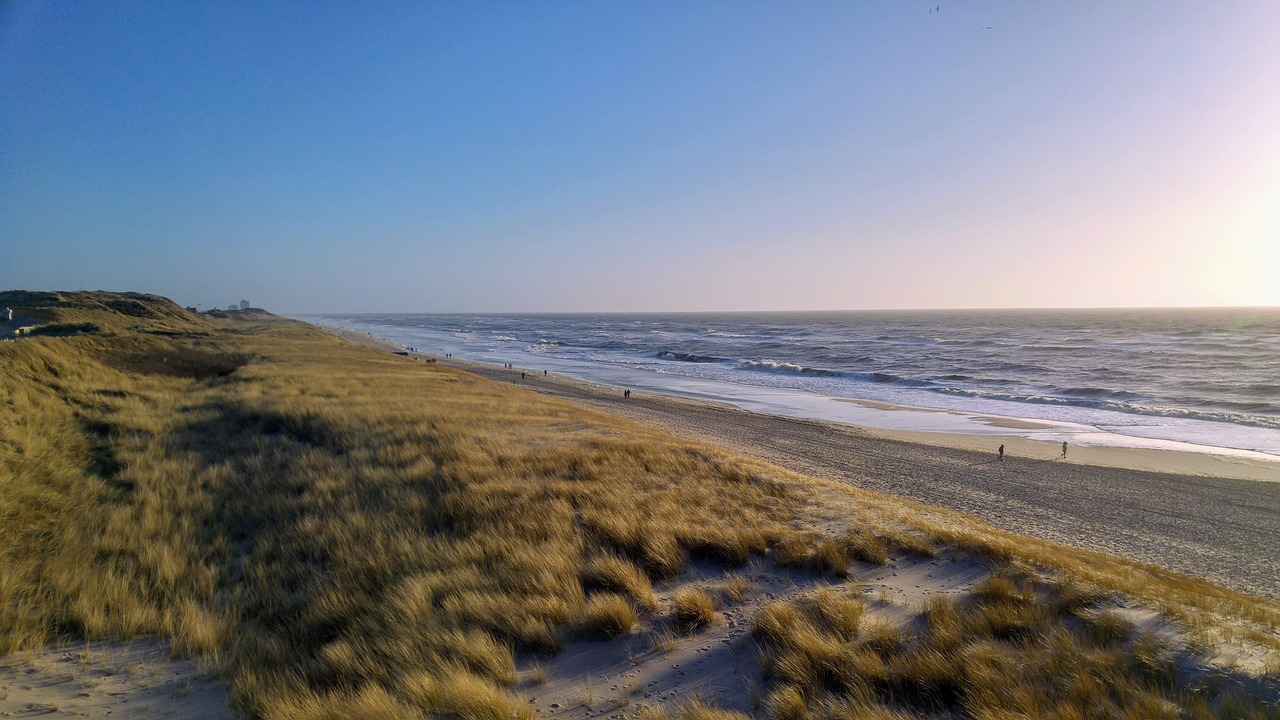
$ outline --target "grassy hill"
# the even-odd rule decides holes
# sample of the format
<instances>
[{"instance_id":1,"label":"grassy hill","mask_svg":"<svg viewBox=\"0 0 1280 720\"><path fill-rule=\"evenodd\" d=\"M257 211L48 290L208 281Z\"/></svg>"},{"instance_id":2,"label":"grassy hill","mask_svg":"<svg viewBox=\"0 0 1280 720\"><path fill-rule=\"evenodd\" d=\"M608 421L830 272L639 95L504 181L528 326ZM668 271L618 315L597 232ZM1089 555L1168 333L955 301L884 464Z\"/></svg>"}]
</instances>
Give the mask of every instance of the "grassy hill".
<instances>
[{"instance_id":1,"label":"grassy hill","mask_svg":"<svg viewBox=\"0 0 1280 720\"><path fill-rule=\"evenodd\" d=\"M929 601L898 626L860 622L868 603L854 594L820 595L768 605L753 621L763 685L756 711L763 716L1116 717L1277 717L1265 701L1274 689L1280 606L1157 569L1001 533L972 519L818 481L519 389L348 343L300 323L260 313L195 315L160 297L140 294L7 292L0 305L66 330L0 344L0 653L36 647L61 638L161 636L233 679L240 708L259 717L505 717L532 712L519 698L516 664L556 653L568 639L624 637L635 627L668 623L677 638L697 632L727 600L690 587L669 606L655 601L654 586L697 572L710 578L754 562L844 582L853 566L930 557L979 558L989 573L968 597ZM1273 655L1269 675L1183 673L1190 656L1216 642L1247 643ZM1102 611L1120 595L1148 603L1185 627L1190 645L1171 646ZM848 529L836 534L816 531L818 513L841 514ZM710 717L718 711L695 703L668 711Z\"/></svg>"}]
</instances>

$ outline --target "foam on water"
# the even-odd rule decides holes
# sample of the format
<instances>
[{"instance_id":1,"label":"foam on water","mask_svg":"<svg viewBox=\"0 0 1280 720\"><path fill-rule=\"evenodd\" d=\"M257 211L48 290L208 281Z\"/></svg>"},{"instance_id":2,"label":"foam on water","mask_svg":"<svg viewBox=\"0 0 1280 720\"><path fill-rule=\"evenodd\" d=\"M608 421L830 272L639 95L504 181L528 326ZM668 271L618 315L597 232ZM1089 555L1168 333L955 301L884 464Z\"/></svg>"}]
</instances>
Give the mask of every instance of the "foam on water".
<instances>
[{"instance_id":1,"label":"foam on water","mask_svg":"<svg viewBox=\"0 0 1280 720\"><path fill-rule=\"evenodd\" d=\"M842 421L879 428L1069 438L1075 443L1280 455L1280 315L1278 309L1223 310L653 314L639 315L346 315L307 319L359 329L431 352L560 373L595 382L731 402L746 409ZM1050 426L1048 431L992 426L987 416L1032 420ZM896 411L841 401L851 398L919 409Z\"/></svg>"}]
</instances>

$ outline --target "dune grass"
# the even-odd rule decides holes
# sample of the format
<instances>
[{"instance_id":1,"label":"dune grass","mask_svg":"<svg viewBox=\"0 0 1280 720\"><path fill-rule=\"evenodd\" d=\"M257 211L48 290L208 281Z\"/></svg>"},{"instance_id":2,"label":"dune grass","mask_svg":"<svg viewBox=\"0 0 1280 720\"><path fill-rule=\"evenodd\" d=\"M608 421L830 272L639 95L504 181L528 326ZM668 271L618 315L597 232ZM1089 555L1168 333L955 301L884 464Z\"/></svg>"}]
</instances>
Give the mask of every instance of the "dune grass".
<instances>
[{"instance_id":1,"label":"dune grass","mask_svg":"<svg viewBox=\"0 0 1280 720\"><path fill-rule=\"evenodd\" d=\"M50 320L96 322L103 334L35 338L0 345L0 453L0 652L37 646L60 636L166 636L180 651L201 655L233 677L242 709L263 717L339 716L355 707L451 711L440 703L464 689L500 713L514 675L512 653L557 650L567 629L606 604L655 608L650 579L674 576L693 558L736 564L788 531L790 499L766 469L722 461L702 447L668 440L610 418L441 368L350 345L298 323L255 316L219 320L193 316L160 299L127 297L77 303L59 295L34 311ZM705 517L733 517L739 530L710 526ZM586 594L594 590L619 592L593 603ZM98 310L108 304L128 309L129 315Z\"/></svg>"},{"instance_id":2,"label":"dune grass","mask_svg":"<svg viewBox=\"0 0 1280 720\"><path fill-rule=\"evenodd\" d=\"M782 717L801 713L894 718L901 709L969 702L994 714L1046 707L1072 692L1093 693L1116 708L1141 708L1162 698L1196 708L1197 699L1169 683L1166 651L1094 609L1094 587L1142 598L1213 639L1231 635L1280 648L1278 605L1144 566L1006 535L954 514L818 481L474 376L352 345L305 325L252 312L197 317L156 296L104 293L0 293L0 302L55 326L77 328L0 345L0 654L70 638L160 636L233 679L238 707L258 717L510 717L524 708L512 691L518 654L554 652L577 629L597 638L624 635L644 616L659 611L652 583L676 577L694 561L735 569L766 553L776 565L843 579L854 562L888 563L890 552L974 554L1004 568L970 602L923 607L917 633L865 616L860 599L834 590L797 604L768 606L755 625L774 684L764 704ZM685 632L715 620L716 597L695 589L676 596L672 614ZM851 520L848 536L827 537L804 530L809 505L823 502ZM674 717L729 716L701 704L670 708ZM734 575L718 599L743 597L748 581ZM1001 684L1044 675L1031 696ZM1037 579L1041 569L1071 577L1060 587ZM1025 671L1012 665L1024 651L1035 651Z\"/></svg>"},{"instance_id":3,"label":"dune grass","mask_svg":"<svg viewBox=\"0 0 1280 720\"><path fill-rule=\"evenodd\" d=\"M627 598L613 593L600 593L593 596L588 600L581 623L584 632L590 639L608 639L629 634L638 620L637 612Z\"/></svg>"},{"instance_id":4,"label":"dune grass","mask_svg":"<svg viewBox=\"0 0 1280 720\"><path fill-rule=\"evenodd\" d=\"M681 632L692 633L714 622L718 618L714 599L703 588L687 587L678 591L673 598L673 614L676 626Z\"/></svg>"},{"instance_id":5,"label":"dune grass","mask_svg":"<svg viewBox=\"0 0 1280 720\"><path fill-rule=\"evenodd\" d=\"M777 720L805 717L896 717L940 714L975 718L1020 717L1214 718L1223 716L1277 717L1276 708L1248 695L1240 686L1224 687L1219 678L1183 677L1175 651L1161 638L1139 631L1119 618L1093 613L1070 584L1045 583L1032 577L996 572L984 579L963 600L937 596L927 600L915 620L902 627L882 620L861 627L862 600L823 589L801 601L766 605L753 621L766 676L776 681L765 703L766 715Z\"/></svg>"},{"instance_id":6,"label":"dune grass","mask_svg":"<svg viewBox=\"0 0 1280 720\"><path fill-rule=\"evenodd\" d=\"M623 595L638 606L651 612L658 608L658 602L654 595L649 577L633 563L609 552L589 559L583 571L582 584L587 591L600 590L613 591Z\"/></svg>"}]
</instances>

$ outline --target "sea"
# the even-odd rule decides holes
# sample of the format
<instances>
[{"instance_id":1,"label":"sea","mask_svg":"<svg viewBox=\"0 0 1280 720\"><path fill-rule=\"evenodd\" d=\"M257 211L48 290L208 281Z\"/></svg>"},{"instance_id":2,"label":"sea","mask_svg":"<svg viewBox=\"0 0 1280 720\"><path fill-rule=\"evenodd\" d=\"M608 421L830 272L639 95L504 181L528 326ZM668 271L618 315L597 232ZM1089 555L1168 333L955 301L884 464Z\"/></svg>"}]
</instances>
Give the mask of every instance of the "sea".
<instances>
[{"instance_id":1,"label":"sea","mask_svg":"<svg viewBox=\"0 0 1280 720\"><path fill-rule=\"evenodd\" d=\"M1007 310L584 314L337 314L302 317L311 322L363 331L424 352L498 364L533 373L551 372L632 391L688 396L730 403L748 410L852 423L881 429L1019 436L1088 445L1175 449L1280 460L1280 308L1205 309Z\"/></svg>"}]
</instances>

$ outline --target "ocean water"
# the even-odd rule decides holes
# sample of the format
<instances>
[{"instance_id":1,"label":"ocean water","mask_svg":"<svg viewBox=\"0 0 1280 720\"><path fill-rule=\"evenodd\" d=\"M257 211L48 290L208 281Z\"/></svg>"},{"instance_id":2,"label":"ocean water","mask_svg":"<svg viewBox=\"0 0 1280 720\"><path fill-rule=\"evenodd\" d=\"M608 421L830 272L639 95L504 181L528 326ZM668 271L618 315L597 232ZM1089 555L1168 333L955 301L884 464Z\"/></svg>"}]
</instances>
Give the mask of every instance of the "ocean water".
<instances>
[{"instance_id":1,"label":"ocean water","mask_svg":"<svg viewBox=\"0 0 1280 720\"><path fill-rule=\"evenodd\" d=\"M360 329L423 351L555 372L622 387L724 400L750 409L855 422L875 427L1069 438L1075 443L1245 451L1280 455L1280 309L1210 309L631 314L450 315L440 314L348 315L310 316L309 321ZM992 418L1019 418L1037 423L1006 423ZM918 410L890 410L880 403Z\"/></svg>"}]
</instances>

